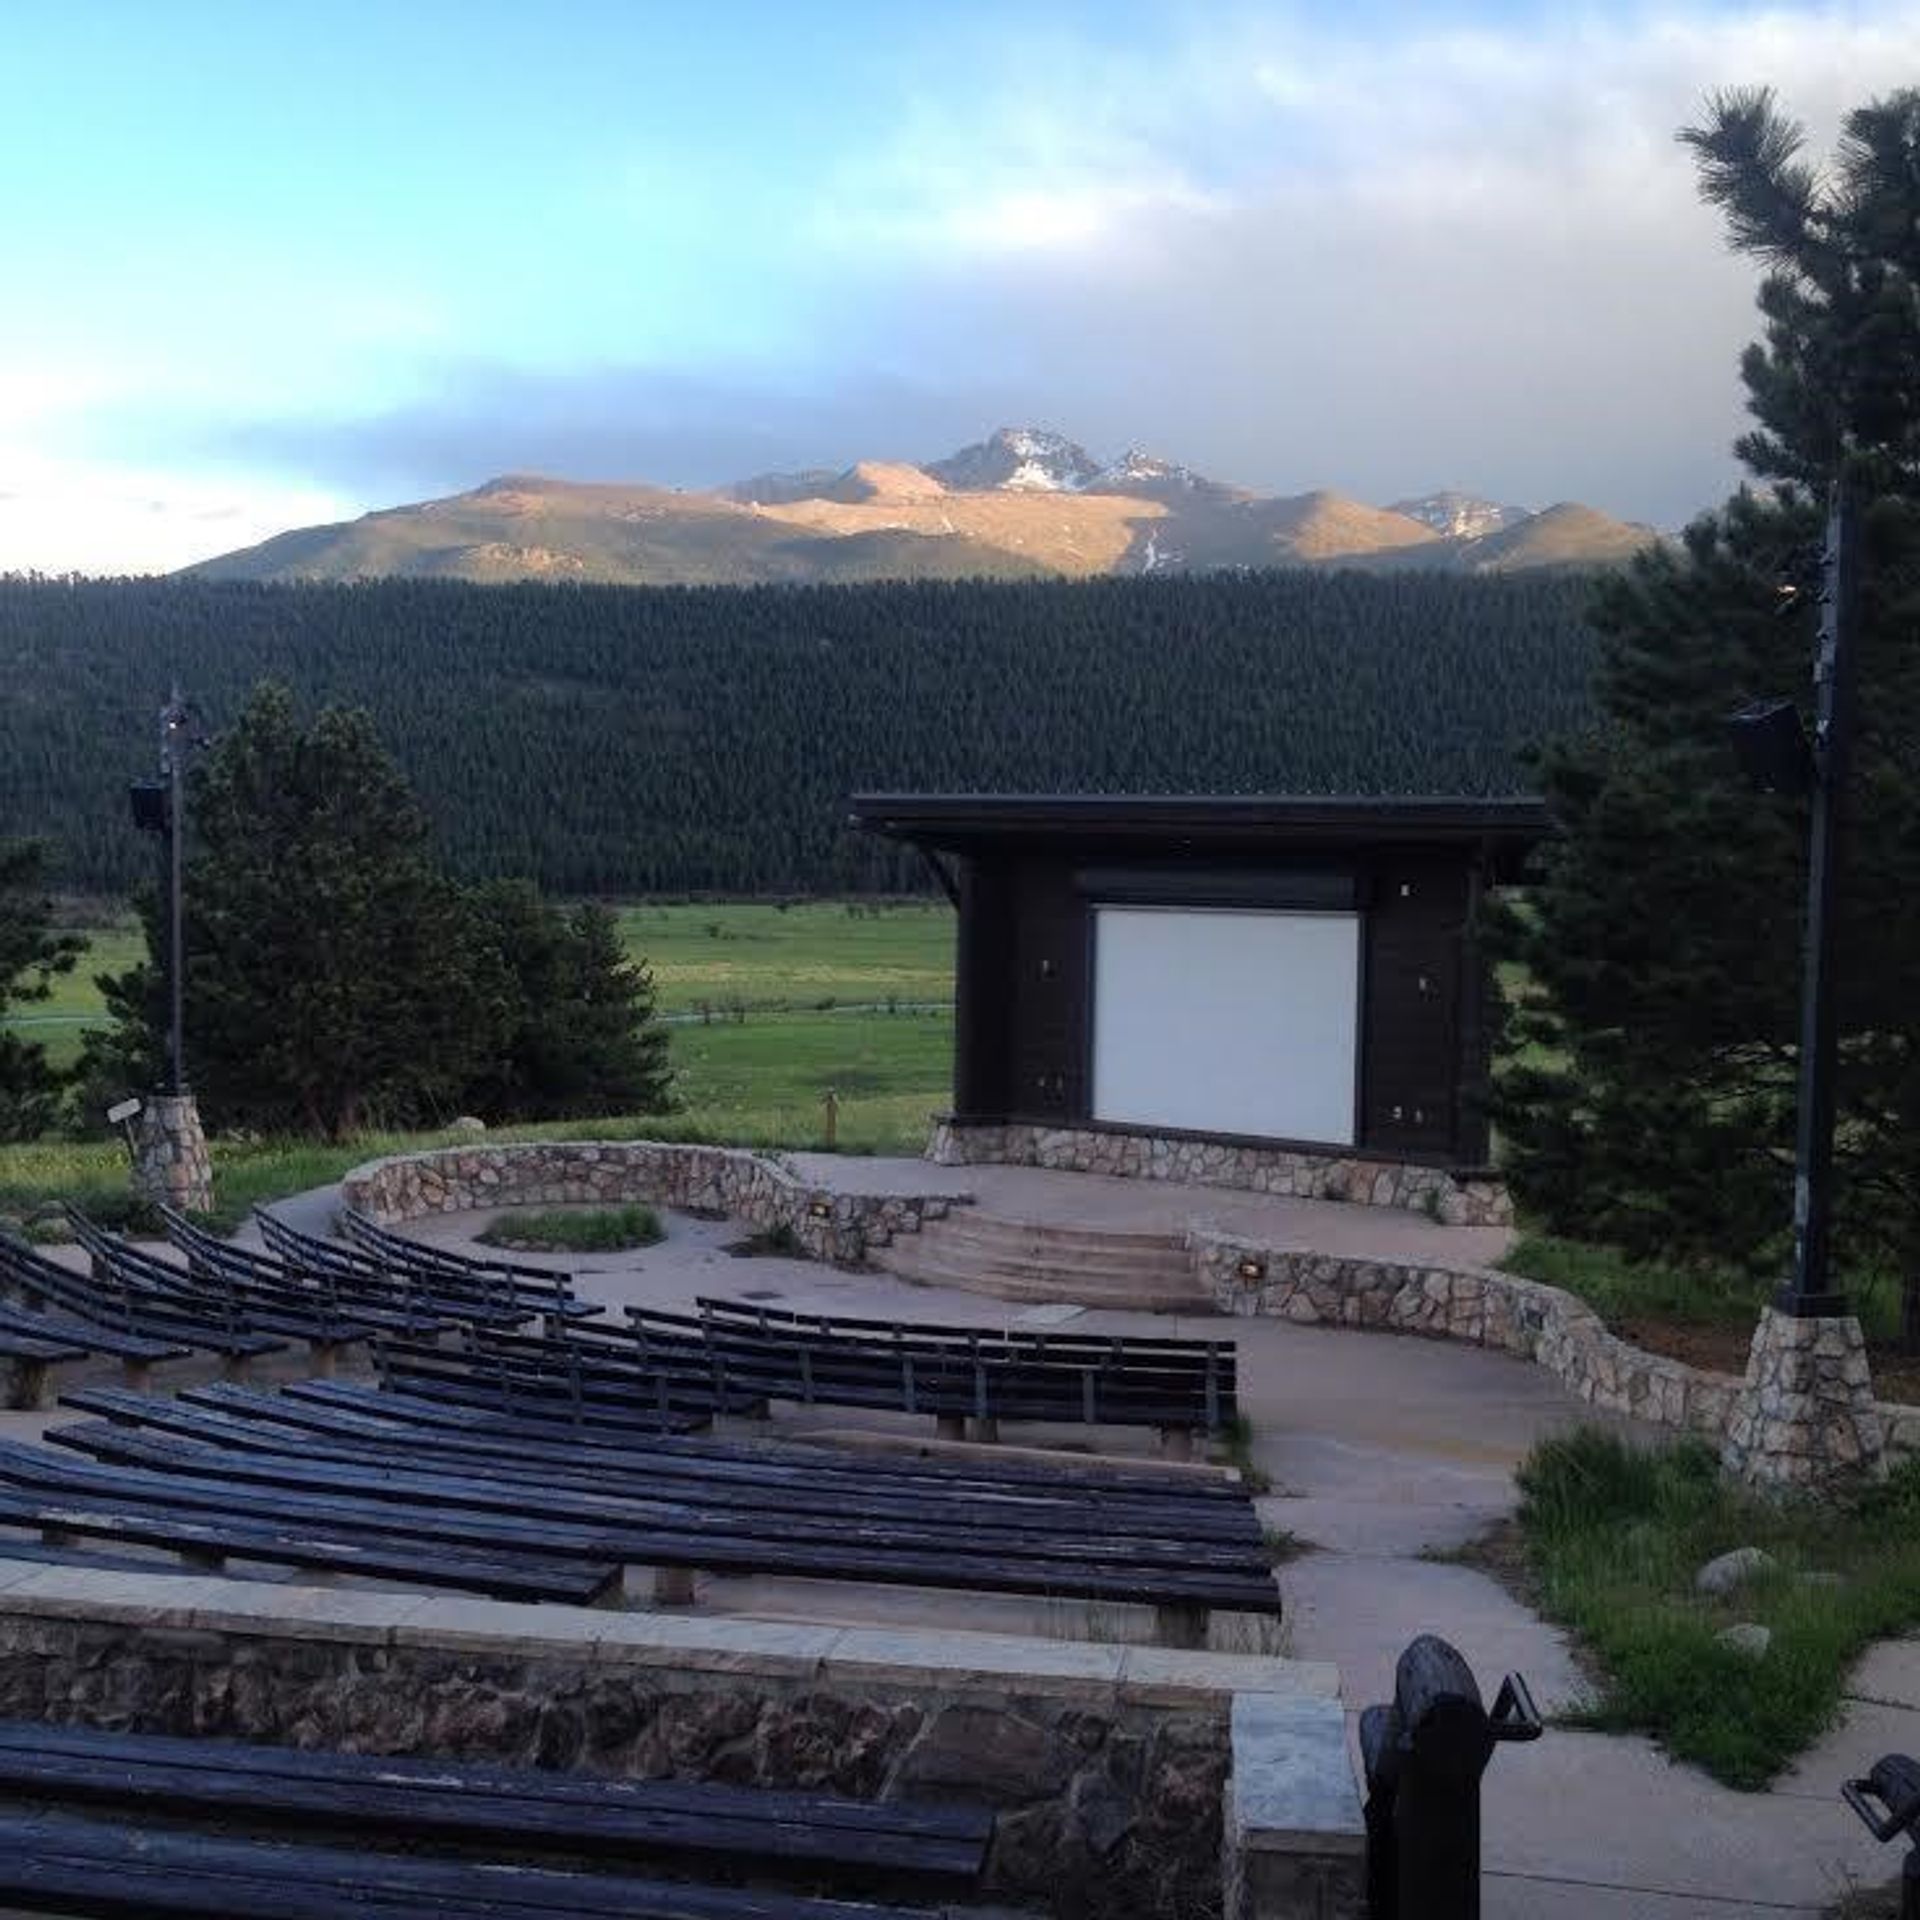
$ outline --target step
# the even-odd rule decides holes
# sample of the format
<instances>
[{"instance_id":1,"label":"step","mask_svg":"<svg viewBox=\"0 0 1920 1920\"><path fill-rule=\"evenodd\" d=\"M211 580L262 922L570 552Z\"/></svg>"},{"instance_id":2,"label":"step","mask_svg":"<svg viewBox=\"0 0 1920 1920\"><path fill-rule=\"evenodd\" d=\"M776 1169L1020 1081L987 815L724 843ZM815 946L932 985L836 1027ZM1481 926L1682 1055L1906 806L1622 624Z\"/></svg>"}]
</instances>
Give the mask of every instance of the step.
<instances>
[{"instance_id":1,"label":"step","mask_svg":"<svg viewBox=\"0 0 1920 1920\"><path fill-rule=\"evenodd\" d=\"M1020 1220L981 1212L974 1208L960 1208L922 1228L922 1235L946 1235L996 1243L1016 1241L1077 1248L1096 1248L1118 1252L1186 1252L1185 1232L1112 1230L1089 1225Z\"/></svg>"},{"instance_id":2,"label":"step","mask_svg":"<svg viewBox=\"0 0 1920 1920\"><path fill-rule=\"evenodd\" d=\"M1027 1274L1010 1273L988 1265L958 1264L939 1259L918 1257L904 1248L889 1249L885 1262L887 1269L908 1283L949 1288L1025 1302L1060 1302L1138 1311L1210 1311L1211 1301L1190 1275L1139 1276L1117 1282L1085 1273L1060 1272Z\"/></svg>"},{"instance_id":3,"label":"step","mask_svg":"<svg viewBox=\"0 0 1920 1920\"><path fill-rule=\"evenodd\" d=\"M1094 1262L1122 1268L1186 1263L1191 1256L1185 1242L1179 1239L1121 1240L1090 1233L1060 1233L995 1223L986 1230L966 1230L943 1223L923 1229L916 1238L928 1244L958 1247L988 1255Z\"/></svg>"},{"instance_id":4,"label":"step","mask_svg":"<svg viewBox=\"0 0 1920 1920\"><path fill-rule=\"evenodd\" d=\"M923 1241L917 1246L909 1244L890 1250L905 1259L927 1258L961 1270L1004 1273L1049 1280L1080 1280L1118 1285L1186 1280L1194 1269L1184 1255L1150 1262L1118 1263L1094 1257L1037 1257L999 1253L975 1246Z\"/></svg>"}]
</instances>

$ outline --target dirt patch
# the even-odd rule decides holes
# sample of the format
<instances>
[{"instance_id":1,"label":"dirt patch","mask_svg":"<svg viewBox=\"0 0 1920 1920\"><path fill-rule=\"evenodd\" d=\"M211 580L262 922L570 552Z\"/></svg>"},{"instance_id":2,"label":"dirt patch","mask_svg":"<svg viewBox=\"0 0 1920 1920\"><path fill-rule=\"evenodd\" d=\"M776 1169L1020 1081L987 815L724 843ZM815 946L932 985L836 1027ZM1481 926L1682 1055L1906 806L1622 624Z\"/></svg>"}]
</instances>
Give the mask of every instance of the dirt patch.
<instances>
[{"instance_id":1,"label":"dirt patch","mask_svg":"<svg viewBox=\"0 0 1920 1920\"><path fill-rule=\"evenodd\" d=\"M1752 1334L1751 1327L1702 1325L1631 1317L1620 1321L1614 1329L1621 1338L1644 1350L1681 1361L1698 1368L1740 1376L1745 1373ZM1881 1400L1910 1405L1920 1404L1920 1359L1877 1344L1868 1348L1875 1393Z\"/></svg>"}]
</instances>

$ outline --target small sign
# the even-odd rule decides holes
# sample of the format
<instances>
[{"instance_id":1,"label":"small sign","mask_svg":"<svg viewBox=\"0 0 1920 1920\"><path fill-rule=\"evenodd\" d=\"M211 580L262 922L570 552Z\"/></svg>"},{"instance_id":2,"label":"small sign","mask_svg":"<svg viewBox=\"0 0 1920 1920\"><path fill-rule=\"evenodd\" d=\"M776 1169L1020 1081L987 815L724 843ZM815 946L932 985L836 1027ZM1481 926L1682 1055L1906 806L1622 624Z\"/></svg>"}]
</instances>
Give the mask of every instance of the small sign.
<instances>
[{"instance_id":1,"label":"small sign","mask_svg":"<svg viewBox=\"0 0 1920 1920\"><path fill-rule=\"evenodd\" d=\"M110 1125L120 1125L137 1117L142 1112L143 1102L138 1098L130 1098L115 1104L107 1109L106 1119Z\"/></svg>"}]
</instances>

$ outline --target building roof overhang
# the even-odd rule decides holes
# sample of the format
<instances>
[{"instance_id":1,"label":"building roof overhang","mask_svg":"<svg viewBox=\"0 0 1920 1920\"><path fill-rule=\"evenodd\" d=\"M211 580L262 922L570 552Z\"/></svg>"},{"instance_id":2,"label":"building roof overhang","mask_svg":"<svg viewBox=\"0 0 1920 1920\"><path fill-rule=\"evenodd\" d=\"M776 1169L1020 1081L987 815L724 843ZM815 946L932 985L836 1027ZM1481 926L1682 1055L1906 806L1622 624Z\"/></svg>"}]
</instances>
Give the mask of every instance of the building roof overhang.
<instances>
[{"instance_id":1,"label":"building roof overhang","mask_svg":"<svg viewBox=\"0 0 1920 1920\"><path fill-rule=\"evenodd\" d=\"M1502 869L1511 869L1553 829L1547 809L1538 797L1263 795L988 795L858 794L850 799L850 825L932 851L971 857L1024 850L1075 851L1116 850L1178 857L1198 853L1284 856L1310 850L1354 852L1383 847L1454 848L1493 857Z\"/></svg>"}]
</instances>

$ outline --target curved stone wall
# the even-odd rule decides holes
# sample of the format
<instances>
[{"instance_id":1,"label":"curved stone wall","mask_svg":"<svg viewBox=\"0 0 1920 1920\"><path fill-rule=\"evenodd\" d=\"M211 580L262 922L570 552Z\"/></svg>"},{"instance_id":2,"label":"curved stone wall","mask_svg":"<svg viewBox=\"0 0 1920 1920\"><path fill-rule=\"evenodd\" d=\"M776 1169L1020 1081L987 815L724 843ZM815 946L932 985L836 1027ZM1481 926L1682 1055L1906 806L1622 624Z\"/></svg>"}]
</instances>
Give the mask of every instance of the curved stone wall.
<instances>
[{"instance_id":1,"label":"curved stone wall","mask_svg":"<svg viewBox=\"0 0 1920 1920\"><path fill-rule=\"evenodd\" d=\"M1742 1379L1646 1352L1610 1333L1592 1307L1559 1288L1489 1269L1429 1267L1342 1257L1196 1232L1189 1239L1201 1279L1221 1312L1243 1315L1269 1314L1300 1323L1406 1332L1496 1348L1540 1364L1589 1405L1720 1443L1725 1436ZM1882 1402L1880 1408L1889 1456L1920 1455L1920 1408Z\"/></svg>"},{"instance_id":2,"label":"curved stone wall","mask_svg":"<svg viewBox=\"0 0 1920 1920\"><path fill-rule=\"evenodd\" d=\"M638 1141L503 1144L452 1148L379 1160L351 1170L342 1181L345 1205L382 1225L393 1225L419 1216L499 1207L646 1202L680 1209L721 1213L759 1230L787 1227L812 1257L858 1264L869 1251L965 1202L951 1195L864 1195L818 1189L802 1181L773 1154L714 1146Z\"/></svg>"},{"instance_id":3,"label":"curved stone wall","mask_svg":"<svg viewBox=\"0 0 1920 1920\"><path fill-rule=\"evenodd\" d=\"M1444 1225L1503 1226L1512 1224L1511 1201L1503 1180L1465 1179L1442 1167L1364 1157L1096 1128L1046 1128L1028 1124L970 1125L947 1118L936 1121L924 1157L939 1165L1000 1164L1230 1188L1281 1197L1327 1199L1427 1212Z\"/></svg>"},{"instance_id":4,"label":"curved stone wall","mask_svg":"<svg viewBox=\"0 0 1920 1920\"><path fill-rule=\"evenodd\" d=\"M1741 1379L1640 1350L1610 1332L1590 1306L1559 1288L1489 1269L1424 1266L1335 1256L1195 1230L1188 1238L1197 1276L1222 1313L1273 1316L1303 1323L1411 1333L1496 1348L1540 1364L1588 1404L1719 1443L1724 1437ZM762 1231L784 1224L813 1257L849 1264L971 1199L952 1195L863 1195L809 1187L773 1155L748 1150L661 1142L504 1144L454 1148L375 1161L349 1172L342 1184L346 1205L384 1225L432 1214L526 1205L650 1203L726 1214ZM1920 1456L1920 1406L1880 1403L1889 1457Z\"/></svg>"}]
</instances>

